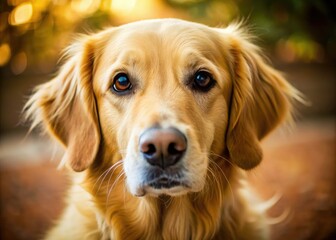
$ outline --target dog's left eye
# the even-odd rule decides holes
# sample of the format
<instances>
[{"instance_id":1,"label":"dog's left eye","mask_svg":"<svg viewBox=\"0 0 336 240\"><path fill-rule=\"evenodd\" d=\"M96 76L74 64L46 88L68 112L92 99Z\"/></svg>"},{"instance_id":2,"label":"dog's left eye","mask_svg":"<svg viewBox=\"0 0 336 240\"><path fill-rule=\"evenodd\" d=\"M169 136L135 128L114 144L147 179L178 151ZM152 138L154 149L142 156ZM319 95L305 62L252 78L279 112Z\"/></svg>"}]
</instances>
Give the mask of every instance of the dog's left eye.
<instances>
[{"instance_id":1,"label":"dog's left eye","mask_svg":"<svg viewBox=\"0 0 336 240\"><path fill-rule=\"evenodd\" d=\"M112 88L115 92L119 93L123 93L131 89L132 87L132 83L131 83L127 74L124 73L120 73L116 75L113 81Z\"/></svg>"},{"instance_id":2,"label":"dog's left eye","mask_svg":"<svg viewBox=\"0 0 336 240\"><path fill-rule=\"evenodd\" d=\"M199 71L194 74L193 79L193 87L196 91L197 90L205 92L208 91L214 86L215 82L215 81L210 73L206 71L202 70Z\"/></svg>"}]
</instances>

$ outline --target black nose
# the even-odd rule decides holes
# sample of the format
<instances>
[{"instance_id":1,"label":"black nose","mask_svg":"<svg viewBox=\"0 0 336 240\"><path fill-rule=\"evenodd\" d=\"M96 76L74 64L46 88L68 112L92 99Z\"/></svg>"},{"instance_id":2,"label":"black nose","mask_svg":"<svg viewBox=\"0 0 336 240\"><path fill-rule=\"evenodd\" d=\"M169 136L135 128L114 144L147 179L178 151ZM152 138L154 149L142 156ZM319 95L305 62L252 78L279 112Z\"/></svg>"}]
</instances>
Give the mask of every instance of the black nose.
<instances>
[{"instance_id":1,"label":"black nose","mask_svg":"<svg viewBox=\"0 0 336 240\"><path fill-rule=\"evenodd\" d=\"M187 148L187 141L185 135L178 130L174 128L169 128L165 129L159 128L149 128L140 136L139 143L139 149L142 154L149 164L160 167L164 169L177 163L182 157Z\"/></svg>"}]
</instances>

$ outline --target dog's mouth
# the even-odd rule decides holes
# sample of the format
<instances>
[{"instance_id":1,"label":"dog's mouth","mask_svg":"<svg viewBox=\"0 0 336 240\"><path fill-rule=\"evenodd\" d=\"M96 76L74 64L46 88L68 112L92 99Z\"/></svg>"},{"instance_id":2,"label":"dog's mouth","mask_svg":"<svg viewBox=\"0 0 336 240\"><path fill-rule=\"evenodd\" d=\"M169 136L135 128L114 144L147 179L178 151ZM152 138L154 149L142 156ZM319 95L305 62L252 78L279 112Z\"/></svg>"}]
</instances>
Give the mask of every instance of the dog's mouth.
<instances>
[{"instance_id":1,"label":"dog's mouth","mask_svg":"<svg viewBox=\"0 0 336 240\"><path fill-rule=\"evenodd\" d=\"M147 173L147 178L145 184L146 185L154 189L168 189L180 186L183 187L188 187L185 180L184 175L181 171L180 169L176 168L163 169L157 168L151 168Z\"/></svg>"},{"instance_id":2,"label":"dog's mouth","mask_svg":"<svg viewBox=\"0 0 336 240\"><path fill-rule=\"evenodd\" d=\"M179 186L186 187L188 186L183 182L179 180L173 179L166 177L160 177L160 178L153 180L148 183L148 187L149 186L155 189L168 189Z\"/></svg>"},{"instance_id":3,"label":"dog's mouth","mask_svg":"<svg viewBox=\"0 0 336 240\"><path fill-rule=\"evenodd\" d=\"M182 177L185 175L180 171L176 170L166 170L154 168L149 171L147 171L146 176L146 180L141 184L137 190L135 195L139 197L143 196L148 194L152 196L168 195L175 196L183 194L190 191L191 187L186 178Z\"/></svg>"}]
</instances>

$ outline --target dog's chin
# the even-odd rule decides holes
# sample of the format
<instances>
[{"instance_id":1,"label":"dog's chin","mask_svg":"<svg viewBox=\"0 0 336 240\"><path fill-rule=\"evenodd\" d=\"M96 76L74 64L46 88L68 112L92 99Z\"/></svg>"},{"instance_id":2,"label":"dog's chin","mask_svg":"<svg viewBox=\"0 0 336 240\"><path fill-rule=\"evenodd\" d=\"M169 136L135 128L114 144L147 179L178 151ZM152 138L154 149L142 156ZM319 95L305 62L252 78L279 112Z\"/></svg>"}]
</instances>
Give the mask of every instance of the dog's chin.
<instances>
[{"instance_id":1,"label":"dog's chin","mask_svg":"<svg viewBox=\"0 0 336 240\"><path fill-rule=\"evenodd\" d=\"M189 191L190 193L190 188L188 188L184 186L176 186L168 188L164 187L160 188L150 187L152 186L148 186L143 189L146 195L154 197L159 197L160 195L177 196L183 195L188 193Z\"/></svg>"},{"instance_id":2,"label":"dog's chin","mask_svg":"<svg viewBox=\"0 0 336 240\"><path fill-rule=\"evenodd\" d=\"M137 188L135 190L132 194L137 197L151 196L152 197L158 197L162 195L173 196L179 196L184 195L190 192L196 192L200 190L191 187L187 184L179 182L169 182L165 180L161 181L151 182L147 184L140 186Z\"/></svg>"}]
</instances>

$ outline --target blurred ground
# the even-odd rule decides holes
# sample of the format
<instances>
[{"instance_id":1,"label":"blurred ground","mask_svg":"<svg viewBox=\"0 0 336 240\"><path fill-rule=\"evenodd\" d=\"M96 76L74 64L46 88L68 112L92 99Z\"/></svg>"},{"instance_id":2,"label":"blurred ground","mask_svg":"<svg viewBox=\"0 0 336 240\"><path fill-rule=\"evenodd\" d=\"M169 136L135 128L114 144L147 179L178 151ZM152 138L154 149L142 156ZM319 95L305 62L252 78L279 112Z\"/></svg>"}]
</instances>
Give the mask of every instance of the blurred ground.
<instances>
[{"instance_id":1,"label":"blurred ground","mask_svg":"<svg viewBox=\"0 0 336 240\"><path fill-rule=\"evenodd\" d=\"M322 120L300 122L291 133L279 131L273 134L263 142L265 157L261 165L255 170L249 172L249 178L252 185L264 200L276 194L282 194L281 200L269 211L269 215L274 218L289 210L288 217L280 223L272 225L273 240L285 239L289 240L320 239L336 239L336 206L335 185L336 157L335 146L336 136L334 119ZM17 141L19 136L14 136L1 141L0 156L0 172L1 206L0 218L1 222L1 239L39 239L51 225L53 220L59 215L64 205L63 198L68 185L68 180L65 173L56 169L57 161L50 161L50 148L45 145L46 142L33 138L26 142ZM56 153L54 158L58 160L59 153Z\"/></svg>"},{"instance_id":2,"label":"blurred ground","mask_svg":"<svg viewBox=\"0 0 336 240\"><path fill-rule=\"evenodd\" d=\"M269 215L275 218L280 216L287 211L289 211L288 217L280 223L273 225L273 239L280 240L285 239L289 240L318 239L336 239L336 188L335 184L336 180L336 136L335 119L303 122L301 122L291 134L284 134L284 132L278 132L271 135L263 142L264 156L264 160L260 166L249 174L250 181L257 191L265 200L277 194L281 194L281 198L274 207L270 210Z\"/></svg>"}]
</instances>

